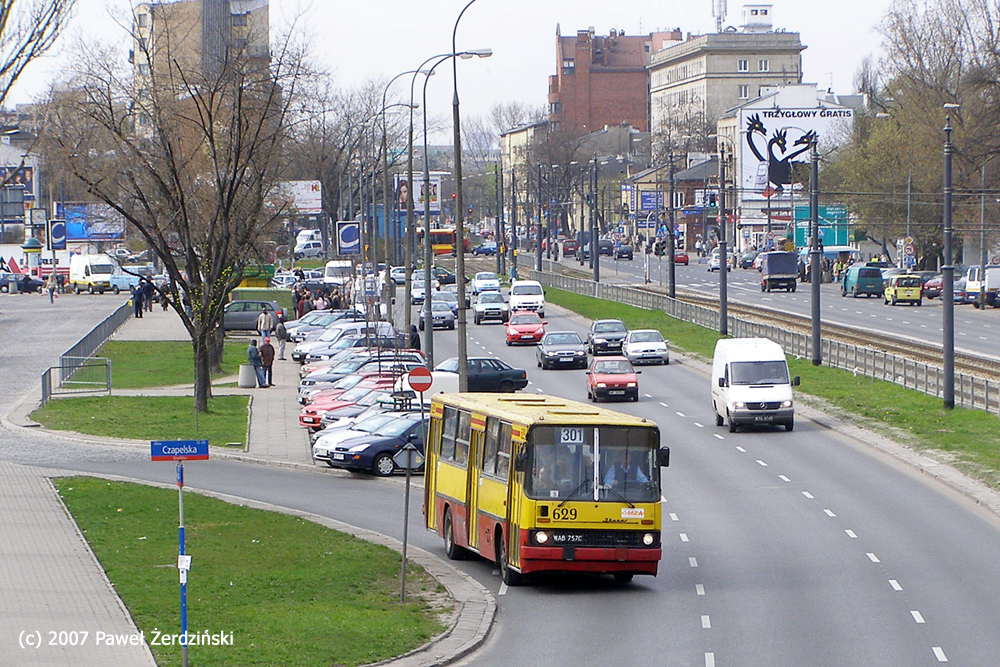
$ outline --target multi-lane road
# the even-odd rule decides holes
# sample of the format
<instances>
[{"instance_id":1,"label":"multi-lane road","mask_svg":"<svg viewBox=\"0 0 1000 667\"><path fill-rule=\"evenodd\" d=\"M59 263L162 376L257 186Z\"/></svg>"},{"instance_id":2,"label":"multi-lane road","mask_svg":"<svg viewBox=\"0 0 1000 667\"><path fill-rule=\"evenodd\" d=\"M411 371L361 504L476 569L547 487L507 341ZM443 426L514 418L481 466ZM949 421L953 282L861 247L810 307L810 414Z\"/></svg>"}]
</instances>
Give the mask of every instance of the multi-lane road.
<instances>
[{"instance_id":1,"label":"multi-lane road","mask_svg":"<svg viewBox=\"0 0 1000 667\"><path fill-rule=\"evenodd\" d=\"M496 592L500 611L490 641L462 664L481 665L537 664L732 665L916 666L948 663L980 667L995 664L1000 653L1000 566L1000 521L965 499L845 435L799 416L794 433L781 430L731 433L713 425L707 371L697 363L676 356L670 366L644 368L640 378L641 400L617 408L657 420L672 451L672 465L663 471L664 553L659 576L617 586L610 577L540 577L528 586L506 589L490 564L476 559L455 564ZM275 468L219 460L190 467L188 485L308 511L401 537L401 481ZM22 462L171 482L172 468L150 464L143 452L88 446L0 432L0 456ZM526 390L585 400L583 371L537 370L532 347L506 348L500 325L469 325L469 355L494 355L527 369L531 383ZM421 516L412 512L410 540L444 558L443 542L420 528ZM547 328L584 331L588 323L550 306ZM454 354L457 333L448 330L434 335L438 359ZM17 355L30 345L15 339L7 350Z\"/></svg>"}]
</instances>

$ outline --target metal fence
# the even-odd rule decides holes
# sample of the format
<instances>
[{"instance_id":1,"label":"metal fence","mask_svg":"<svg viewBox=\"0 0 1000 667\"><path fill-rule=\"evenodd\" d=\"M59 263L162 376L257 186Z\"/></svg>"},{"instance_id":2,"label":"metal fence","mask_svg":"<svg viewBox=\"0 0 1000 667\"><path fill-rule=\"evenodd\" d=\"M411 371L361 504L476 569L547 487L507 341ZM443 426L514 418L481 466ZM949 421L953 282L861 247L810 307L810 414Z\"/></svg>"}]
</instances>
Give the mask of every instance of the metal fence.
<instances>
[{"instance_id":1,"label":"metal fence","mask_svg":"<svg viewBox=\"0 0 1000 667\"><path fill-rule=\"evenodd\" d=\"M943 399L943 372L941 368L870 348L825 339L821 341L822 362L827 366L849 371L854 374L892 383ZM531 271L531 278L547 286L584 295L613 301L649 310L659 310L674 318L718 331L718 310L679 301L668 296L626 286L601 283L595 283L591 280L544 272ZM728 320L728 330L733 337L758 337L771 339L781 345L788 354L802 358L811 357L811 339L809 334L793 332L779 326L757 323L730 316ZM955 405L1000 415L1000 383L962 373L955 373Z\"/></svg>"},{"instance_id":2,"label":"metal fence","mask_svg":"<svg viewBox=\"0 0 1000 667\"><path fill-rule=\"evenodd\" d=\"M42 405L53 395L98 392L110 394L111 372L110 360L94 358L93 355L132 315L133 310L128 300L110 315L97 325L74 345L61 355L59 365L50 368L42 375Z\"/></svg>"}]
</instances>

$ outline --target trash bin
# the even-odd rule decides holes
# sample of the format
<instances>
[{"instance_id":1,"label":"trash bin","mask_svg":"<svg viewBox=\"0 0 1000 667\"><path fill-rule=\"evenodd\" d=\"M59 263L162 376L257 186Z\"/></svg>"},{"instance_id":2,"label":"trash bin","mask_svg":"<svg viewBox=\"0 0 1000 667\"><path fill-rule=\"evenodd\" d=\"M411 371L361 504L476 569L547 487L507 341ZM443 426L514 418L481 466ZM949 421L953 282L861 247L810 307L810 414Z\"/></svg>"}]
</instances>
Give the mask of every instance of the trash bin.
<instances>
[{"instance_id":1,"label":"trash bin","mask_svg":"<svg viewBox=\"0 0 1000 667\"><path fill-rule=\"evenodd\" d=\"M8 284L8 292L11 294L15 294L19 293L20 289L20 285L19 281L15 279L16 280L10 280Z\"/></svg>"},{"instance_id":2,"label":"trash bin","mask_svg":"<svg viewBox=\"0 0 1000 667\"><path fill-rule=\"evenodd\" d=\"M238 379L238 388L255 388L257 383L255 371L253 365L248 363L244 363L240 365Z\"/></svg>"}]
</instances>

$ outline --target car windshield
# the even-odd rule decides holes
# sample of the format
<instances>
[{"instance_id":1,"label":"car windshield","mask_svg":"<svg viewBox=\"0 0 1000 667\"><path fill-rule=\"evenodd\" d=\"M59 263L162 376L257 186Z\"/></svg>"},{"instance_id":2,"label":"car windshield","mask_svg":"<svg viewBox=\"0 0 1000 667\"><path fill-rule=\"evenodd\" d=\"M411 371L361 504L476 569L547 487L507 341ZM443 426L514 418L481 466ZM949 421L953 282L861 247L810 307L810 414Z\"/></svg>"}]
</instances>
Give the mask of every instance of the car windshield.
<instances>
[{"instance_id":1,"label":"car windshield","mask_svg":"<svg viewBox=\"0 0 1000 667\"><path fill-rule=\"evenodd\" d=\"M626 331L626 328L622 322L618 321L610 321L606 322L599 322L595 324L594 332L603 333L622 332Z\"/></svg>"},{"instance_id":2,"label":"car windshield","mask_svg":"<svg viewBox=\"0 0 1000 667\"><path fill-rule=\"evenodd\" d=\"M498 279L495 273L484 272L476 274L475 279L479 281L497 281Z\"/></svg>"},{"instance_id":3,"label":"car windshield","mask_svg":"<svg viewBox=\"0 0 1000 667\"><path fill-rule=\"evenodd\" d=\"M383 425L375 431L375 435L386 437L398 437L402 435L419 421L408 417L397 418Z\"/></svg>"},{"instance_id":4,"label":"car windshield","mask_svg":"<svg viewBox=\"0 0 1000 667\"><path fill-rule=\"evenodd\" d=\"M788 373L785 361L759 361L757 362L735 362L731 364L731 384L738 385L783 384L788 383Z\"/></svg>"},{"instance_id":5,"label":"car windshield","mask_svg":"<svg viewBox=\"0 0 1000 667\"><path fill-rule=\"evenodd\" d=\"M352 388L360 382L364 378L360 375L349 375L341 378L333 384L333 389L338 389L347 390Z\"/></svg>"},{"instance_id":6,"label":"car windshield","mask_svg":"<svg viewBox=\"0 0 1000 667\"><path fill-rule=\"evenodd\" d=\"M897 279L897 285L900 287L920 287L921 285L920 278L916 276L907 276L905 277L901 277Z\"/></svg>"},{"instance_id":7,"label":"car windshield","mask_svg":"<svg viewBox=\"0 0 1000 667\"><path fill-rule=\"evenodd\" d=\"M550 334L546 336L543 342L544 345L567 345L582 344L582 340L579 335L573 332L563 333Z\"/></svg>"},{"instance_id":8,"label":"car windshield","mask_svg":"<svg viewBox=\"0 0 1000 667\"><path fill-rule=\"evenodd\" d=\"M350 358L331 368L328 372L331 374L351 374L367 362L368 358L359 355L359 358Z\"/></svg>"},{"instance_id":9,"label":"car windshield","mask_svg":"<svg viewBox=\"0 0 1000 667\"><path fill-rule=\"evenodd\" d=\"M298 324L311 324L329 315L329 313L322 311L311 311L298 320Z\"/></svg>"},{"instance_id":10,"label":"car windshield","mask_svg":"<svg viewBox=\"0 0 1000 667\"><path fill-rule=\"evenodd\" d=\"M369 433L374 433L381 427L390 422L398 420L398 415L380 413L366 418L357 422L350 427L351 430Z\"/></svg>"},{"instance_id":11,"label":"car windshield","mask_svg":"<svg viewBox=\"0 0 1000 667\"><path fill-rule=\"evenodd\" d=\"M372 386L366 384L357 386L341 394L338 400L349 401L355 401L373 391Z\"/></svg>"},{"instance_id":12,"label":"car windshield","mask_svg":"<svg viewBox=\"0 0 1000 667\"><path fill-rule=\"evenodd\" d=\"M448 303L439 301L432 302L432 311L441 312L451 312L451 308L449 307Z\"/></svg>"},{"instance_id":13,"label":"car windshield","mask_svg":"<svg viewBox=\"0 0 1000 667\"><path fill-rule=\"evenodd\" d=\"M479 303L504 303L504 299L502 295L498 292L487 292L480 296L478 300Z\"/></svg>"},{"instance_id":14,"label":"car windshield","mask_svg":"<svg viewBox=\"0 0 1000 667\"><path fill-rule=\"evenodd\" d=\"M523 325L540 324L541 321L537 315L532 313L533 314L528 314L516 315L510 318L510 325Z\"/></svg>"},{"instance_id":15,"label":"car windshield","mask_svg":"<svg viewBox=\"0 0 1000 667\"><path fill-rule=\"evenodd\" d=\"M626 374L635 373L631 363L625 360L602 360L595 363L593 372L600 374Z\"/></svg>"},{"instance_id":16,"label":"car windshield","mask_svg":"<svg viewBox=\"0 0 1000 667\"><path fill-rule=\"evenodd\" d=\"M454 296L452 293L445 291L439 291L432 294L432 301L439 302L444 302L446 303L454 300Z\"/></svg>"},{"instance_id":17,"label":"car windshield","mask_svg":"<svg viewBox=\"0 0 1000 667\"><path fill-rule=\"evenodd\" d=\"M656 331L644 331L640 332L634 332L631 337L631 342L662 342L662 337L660 333Z\"/></svg>"},{"instance_id":18,"label":"car windshield","mask_svg":"<svg viewBox=\"0 0 1000 667\"><path fill-rule=\"evenodd\" d=\"M511 294L516 295L542 295L542 288L538 285L519 285L513 287L511 290Z\"/></svg>"},{"instance_id":19,"label":"car windshield","mask_svg":"<svg viewBox=\"0 0 1000 667\"><path fill-rule=\"evenodd\" d=\"M446 360L440 363L435 369L435 370L451 372L458 372L458 358L454 357Z\"/></svg>"},{"instance_id":20,"label":"car windshield","mask_svg":"<svg viewBox=\"0 0 1000 667\"><path fill-rule=\"evenodd\" d=\"M343 334L344 330L338 327L327 329L316 339L323 342L332 342L338 340Z\"/></svg>"}]
</instances>

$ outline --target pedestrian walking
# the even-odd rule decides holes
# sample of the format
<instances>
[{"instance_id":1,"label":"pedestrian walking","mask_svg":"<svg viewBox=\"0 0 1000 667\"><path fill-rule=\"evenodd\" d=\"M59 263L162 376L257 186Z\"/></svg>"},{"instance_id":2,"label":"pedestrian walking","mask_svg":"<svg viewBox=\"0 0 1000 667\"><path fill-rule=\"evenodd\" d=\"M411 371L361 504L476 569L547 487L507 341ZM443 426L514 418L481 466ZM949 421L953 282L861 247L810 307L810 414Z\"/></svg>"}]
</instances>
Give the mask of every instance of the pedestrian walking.
<instances>
[{"instance_id":1,"label":"pedestrian walking","mask_svg":"<svg viewBox=\"0 0 1000 667\"><path fill-rule=\"evenodd\" d=\"M421 343L419 334L416 325L411 324L408 347L419 351L421 348Z\"/></svg>"},{"instance_id":2,"label":"pedestrian walking","mask_svg":"<svg viewBox=\"0 0 1000 667\"><path fill-rule=\"evenodd\" d=\"M265 337L259 348L260 357L266 383L268 387L273 386L273 364L275 357L275 348L271 345L269 337Z\"/></svg>"},{"instance_id":3,"label":"pedestrian walking","mask_svg":"<svg viewBox=\"0 0 1000 667\"><path fill-rule=\"evenodd\" d=\"M274 321L272 317L265 307L263 307L257 321L257 329L262 339L269 336L274 327Z\"/></svg>"},{"instance_id":4,"label":"pedestrian walking","mask_svg":"<svg viewBox=\"0 0 1000 667\"><path fill-rule=\"evenodd\" d=\"M275 327L275 337L277 338L278 346L277 351L279 360L285 360L284 354L286 343L289 337L285 325L283 315L279 315L277 323Z\"/></svg>"},{"instance_id":5,"label":"pedestrian walking","mask_svg":"<svg viewBox=\"0 0 1000 667\"><path fill-rule=\"evenodd\" d=\"M45 282L45 286L50 298L50 304L55 302L54 301L57 286L55 273L50 273Z\"/></svg>"},{"instance_id":6,"label":"pedestrian walking","mask_svg":"<svg viewBox=\"0 0 1000 667\"><path fill-rule=\"evenodd\" d=\"M143 311L143 292L144 294L143 286L139 283L133 290L132 294L134 317L141 318Z\"/></svg>"},{"instance_id":7,"label":"pedestrian walking","mask_svg":"<svg viewBox=\"0 0 1000 667\"><path fill-rule=\"evenodd\" d=\"M151 281L147 278L141 282L143 289L143 304L146 312L152 312L152 307L154 291L154 287Z\"/></svg>"},{"instance_id":8,"label":"pedestrian walking","mask_svg":"<svg viewBox=\"0 0 1000 667\"><path fill-rule=\"evenodd\" d=\"M248 361L253 367L258 388L266 388L267 386L262 362L260 352L258 348L256 339L252 339L247 349L247 357Z\"/></svg>"}]
</instances>

